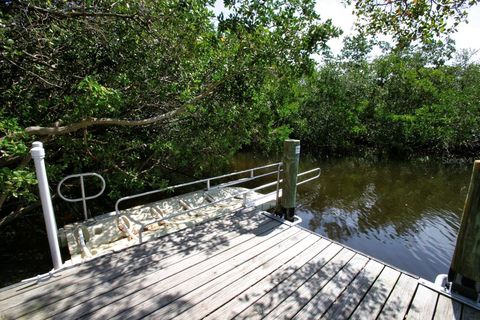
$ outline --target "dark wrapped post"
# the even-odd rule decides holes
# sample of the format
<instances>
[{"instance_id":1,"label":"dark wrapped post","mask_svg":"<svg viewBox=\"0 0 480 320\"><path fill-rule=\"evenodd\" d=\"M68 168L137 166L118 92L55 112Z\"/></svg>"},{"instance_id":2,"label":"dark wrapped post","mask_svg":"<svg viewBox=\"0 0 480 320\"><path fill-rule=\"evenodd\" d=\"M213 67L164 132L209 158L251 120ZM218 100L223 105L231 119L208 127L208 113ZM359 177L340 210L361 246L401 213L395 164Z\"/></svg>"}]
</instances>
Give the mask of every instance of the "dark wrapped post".
<instances>
[{"instance_id":1,"label":"dark wrapped post","mask_svg":"<svg viewBox=\"0 0 480 320\"><path fill-rule=\"evenodd\" d=\"M294 221L294 216L296 204L297 179L300 153L300 140L289 139L284 141L283 170L283 182L281 208L281 213L287 221Z\"/></svg>"},{"instance_id":2,"label":"dark wrapped post","mask_svg":"<svg viewBox=\"0 0 480 320\"><path fill-rule=\"evenodd\" d=\"M465 203L458 236L452 261L448 276L448 281L452 283L452 290L461 294L474 300L478 300L480 291L480 160L476 160L474 163L468 194Z\"/></svg>"}]
</instances>

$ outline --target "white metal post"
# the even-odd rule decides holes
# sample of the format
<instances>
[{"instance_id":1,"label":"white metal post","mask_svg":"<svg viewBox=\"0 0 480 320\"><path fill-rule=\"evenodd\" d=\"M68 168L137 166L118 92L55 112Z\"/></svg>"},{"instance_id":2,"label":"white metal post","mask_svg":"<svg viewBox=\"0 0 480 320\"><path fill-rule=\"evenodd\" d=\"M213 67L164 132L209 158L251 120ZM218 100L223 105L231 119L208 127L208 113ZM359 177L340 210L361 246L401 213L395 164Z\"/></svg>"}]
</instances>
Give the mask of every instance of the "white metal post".
<instances>
[{"instance_id":1,"label":"white metal post","mask_svg":"<svg viewBox=\"0 0 480 320\"><path fill-rule=\"evenodd\" d=\"M88 220L88 213L87 209L85 193L84 180L83 176L80 176L81 188L82 199L83 205L84 214L85 220Z\"/></svg>"},{"instance_id":2,"label":"white metal post","mask_svg":"<svg viewBox=\"0 0 480 320\"><path fill-rule=\"evenodd\" d=\"M37 141L32 144L31 155L34 161L38 183L40 196L47 233L54 269L59 269L62 265L62 261L58 241L56 221L54 215L53 206L51 200L44 160L45 156L45 151L42 143Z\"/></svg>"}]
</instances>

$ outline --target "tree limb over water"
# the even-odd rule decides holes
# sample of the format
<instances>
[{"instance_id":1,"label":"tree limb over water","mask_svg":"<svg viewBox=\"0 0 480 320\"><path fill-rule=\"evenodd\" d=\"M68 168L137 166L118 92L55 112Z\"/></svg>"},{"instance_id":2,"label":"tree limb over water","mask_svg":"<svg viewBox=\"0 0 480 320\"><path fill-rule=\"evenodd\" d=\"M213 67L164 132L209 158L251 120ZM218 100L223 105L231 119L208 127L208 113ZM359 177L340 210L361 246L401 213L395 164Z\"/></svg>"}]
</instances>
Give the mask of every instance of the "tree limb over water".
<instances>
[{"instance_id":1,"label":"tree limb over water","mask_svg":"<svg viewBox=\"0 0 480 320\"><path fill-rule=\"evenodd\" d=\"M144 126L152 124L170 119L184 111L184 107L166 113L145 119L137 120L114 119L110 118L97 118L91 117L84 119L79 122L63 126L50 127L32 126L25 128L26 133L42 136L67 134L93 126Z\"/></svg>"}]
</instances>

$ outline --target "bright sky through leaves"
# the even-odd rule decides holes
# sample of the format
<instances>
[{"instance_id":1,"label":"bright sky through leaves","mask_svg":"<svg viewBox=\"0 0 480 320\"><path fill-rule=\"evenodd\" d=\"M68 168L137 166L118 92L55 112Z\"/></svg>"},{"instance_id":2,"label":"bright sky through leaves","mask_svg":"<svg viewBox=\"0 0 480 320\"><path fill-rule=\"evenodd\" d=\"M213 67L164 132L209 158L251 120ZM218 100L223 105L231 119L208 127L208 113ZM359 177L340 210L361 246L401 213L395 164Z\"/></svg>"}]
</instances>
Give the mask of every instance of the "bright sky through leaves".
<instances>
[{"instance_id":1,"label":"bright sky through leaves","mask_svg":"<svg viewBox=\"0 0 480 320\"><path fill-rule=\"evenodd\" d=\"M328 44L334 54L339 53L342 48L342 42L344 37L348 35L353 31L355 18L352 13L353 9L353 6L345 7L341 0L317 0L316 10L320 13L322 19L332 19L334 25L339 27L345 32L341 37L329 40ZM455 41L457 50L468 49L479 50L474 57L475 61L480 59L480 38L477 33L480 31L480 5L476 5L468 10L468 23L463 22L459 25L458 30L452 37ZM218 14L224 10L223 4L223 0L217 0L214 7L215 14ZM380 54L379 49L375 49L374 54ZM389 38L384 37L380 37L381 40L386 40Z\"/></svg>"}]
</instances>

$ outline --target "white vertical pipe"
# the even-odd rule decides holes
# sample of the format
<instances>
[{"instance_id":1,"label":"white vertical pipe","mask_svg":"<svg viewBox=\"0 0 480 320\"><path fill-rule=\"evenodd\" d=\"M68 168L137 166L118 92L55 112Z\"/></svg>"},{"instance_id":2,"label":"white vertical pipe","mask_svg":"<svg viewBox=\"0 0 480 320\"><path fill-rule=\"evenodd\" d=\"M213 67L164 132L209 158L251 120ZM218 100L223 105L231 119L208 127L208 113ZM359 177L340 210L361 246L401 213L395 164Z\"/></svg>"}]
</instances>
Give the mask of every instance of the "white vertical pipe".
<instances>
[{"instance_id":1,"label":"white vertical pipe","mask_svg":"<svg viewBox=\"0 0 480 320\"><path fill-rule=\"evenodd\" d=\"M80 176L81 188L82 199L83 205L84 214L85 220L88 220L88 215L86 203L85 196L85 192L84 181L83 176Z\"/></svg>"},{"instance_id":2,"label":"white vertical pipe","mask_svg":"<svg viewBox=\"0 0 480 320\"><path fill-rule=\"evenodd\" d=\"M43 148L43 143L39 141L36 141L32 143L32 148L38 147Z\"/></svg>"},{"instance_id":3,"label":"white vertical pipe","mask_svg":"<svg viewBox=\"0 0 480 320\"><path fill-rule=\"evenodd\" d=\"M62 265L62 261L59 246L57 232L57 228L52 204L50 194L44 160L45 156L45 151L42 143L37 141L32 144L31 155L34 161L38 183L40 196L47 233L54 269L59 269Z\"/></svg>"}]
</instances>

